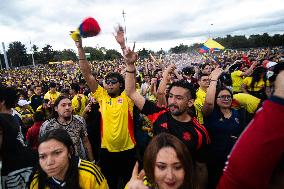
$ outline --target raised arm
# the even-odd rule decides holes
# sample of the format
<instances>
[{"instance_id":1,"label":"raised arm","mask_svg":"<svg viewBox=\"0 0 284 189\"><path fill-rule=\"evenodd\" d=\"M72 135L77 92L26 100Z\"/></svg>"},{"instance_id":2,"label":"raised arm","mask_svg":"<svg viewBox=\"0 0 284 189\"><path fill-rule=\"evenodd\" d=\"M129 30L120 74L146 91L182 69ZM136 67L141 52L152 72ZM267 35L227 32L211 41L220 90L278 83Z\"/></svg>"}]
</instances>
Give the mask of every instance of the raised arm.
<instances>
[{"instance_id":1,"label":"raised arm","mask_svg":"<svg viewBox=\"0 0 284 189\"><path fill-rule=\"evenodd\" d=\"M132 99L134 103L138 108L138 109L142 110L143 107L145 103L145 99L142 95L137 92L136 91L136 85L135 87L136 79L136 69L134 64L137 60L138 56L138 54L134 52L135 44L134 45L133 50L129 50L131 49L125 47L124 34L123 28L120 26L116 29L116 33L115 37L117 41L120 45L123 52L124 59L126 64L126 68L125 85L126 94Z\"/></svg>"},{"instance_id":2,"label":"raised arm","mask_svg":"<svg viewBox=\"0 0 284 189\"><path fill-rule=\"evenodd\" d=\"M251 65L249 69L242 73L240 76L249 76L253 71L257 64L257 61L254 61L252 65Z\"/></svg>"},{"instance_id":3,"label":"raised arm","mask_svg":"<svg viewBox=\"0 0 284 189\"><path fill-rule=\"evenodd\" d=\"M208 88L207 89L205 101L202 109L202 113L206 116L210 115L214 108L215 99L216 91L217 82L219 78L223 71L221 68L217 68L213 70L210 76L210 84Z\"/></svg>"},{"instance_id":4,"label":"raised arm","mask_svg":"<svg viewBox=\"0 0 284 189\"><path fill-rule=\"evenodd\" d=\"M91 69L91 67L87 60L86 61L85 53L82 46L82 40L80 37L75 43L78 49L79 61L80 70L81 70L83 76L87 83L87 84L92 92L95 92L98 86L98 83L95 78L92 74Z\"/></svg>"},{"instance_id":5,"label":"raised arm","mask_svg":"<svg viewBox=\"0 0 284 189\"><path fill-rule=\"evenodd\" d=\"M163 105L167 105L166 96L165 98L166 92L165 94L167 84L170 83L170 78L169 74L175 70L176 69L174 64L172 64L168 66L164 71L162 76L163 76L161 81L157 90L157 104L160 108Z\"/></svg>"}]
</instances>

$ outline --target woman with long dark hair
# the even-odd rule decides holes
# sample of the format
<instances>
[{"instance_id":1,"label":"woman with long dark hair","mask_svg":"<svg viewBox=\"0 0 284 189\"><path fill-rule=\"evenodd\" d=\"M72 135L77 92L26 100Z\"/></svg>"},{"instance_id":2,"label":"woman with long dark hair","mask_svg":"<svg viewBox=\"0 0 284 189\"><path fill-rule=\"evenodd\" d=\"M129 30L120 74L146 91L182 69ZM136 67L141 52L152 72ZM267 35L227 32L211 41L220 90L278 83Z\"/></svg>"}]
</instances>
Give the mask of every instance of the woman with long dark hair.
<instances>
[{"instance_id":1,"label":"woman with long dark hair","mask_svg":"<svg viewBox=\"0 0 284 189\"><path fill-rule=\"evenodd\" d=\"M39 140L38 152L39 158L39 166L32 179L31 180L29 188L32 189L44 189L48 188L53 189L88 189L92 188L97 189L109 189L107 182L105 178L101 172L99 167L89 161L83 160L75 156L74 146L70 137L68 133L63 129L55 129L48 132L42 136Z\"/></svg>"},{"instance_id":2,"label":"woman with long dark hair","mask_svg":"<svg viewBox=\"0 0 284 189\"><path fill-rule=\"evenodd\" d=\"M211 141L208 147L208 156L207 160L208 176L208 185L210 189L215 189L219 179L220 178L228 156L238 137L243 129L243 127L240 123L240 117L238 111L231 108L233 96L232 92L228 88L224 87L218 87L217 84L220 76L223 72L223 69L217 68L211 73L210 78L210 84L207 90L206 96L204 104L202 111L204 115L204 126L206 127L210 137Z\"/></svg>"},{"instance_id":3,"label":"woman with long dark hair","mask_svg":"<svg viewBox=\"0 0 284 189\"><path fill-rule=\"evenodd\" d=\"M250 77L246 77L243 82L242 89L243 92L248 93L262 100L268 99L267 98L265 91L266 93L266 88L268 84L268 82L266 76L266 69L263 67L257 67L253 72Z\"/></svg>"}]
</instances>

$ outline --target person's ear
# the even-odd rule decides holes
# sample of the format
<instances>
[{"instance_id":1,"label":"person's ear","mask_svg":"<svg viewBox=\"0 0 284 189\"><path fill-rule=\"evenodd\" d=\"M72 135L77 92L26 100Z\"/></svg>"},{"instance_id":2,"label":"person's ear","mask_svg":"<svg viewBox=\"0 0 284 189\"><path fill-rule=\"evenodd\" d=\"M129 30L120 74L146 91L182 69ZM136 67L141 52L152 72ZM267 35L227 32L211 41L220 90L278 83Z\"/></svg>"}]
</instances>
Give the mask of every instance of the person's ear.
<instances>
[{"instance_id":1,"label":"person's ear","mask_svg":"<svg viewBox=\"0 0 284 189\"><path fill-rule=\"evenodd\" d=\"M188 99L188 107L192 107L194 104L194 99L190 99L189 101Z\"/></svg>"},{"instance_id":2,"label":"person's ear","mask_svg":"<svg viewBox=\"0 0 284 189\"><path fill-rule=\"evenodd\" d=\"M56 106L55 105L54 109L57 113L58 110L58 107Z\"/></svg>"}]
</instances>

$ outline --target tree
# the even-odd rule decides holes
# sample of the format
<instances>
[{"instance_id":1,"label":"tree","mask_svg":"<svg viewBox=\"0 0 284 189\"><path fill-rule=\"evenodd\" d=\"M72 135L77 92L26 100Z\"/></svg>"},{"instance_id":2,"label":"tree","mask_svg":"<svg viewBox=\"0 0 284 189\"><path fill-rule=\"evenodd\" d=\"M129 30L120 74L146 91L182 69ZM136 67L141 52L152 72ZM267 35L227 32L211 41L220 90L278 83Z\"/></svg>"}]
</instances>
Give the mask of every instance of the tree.
<instances>
[{"instance_id":1,"label":"tree","mask_svg":"<svg viewBox=\"0 0 284 189\"><path fill-rule=\"evenodd\" d=\"M99 49L101 48L86 47L84 47L85 54L86 53L90 53L90 60L93 61L95 60L100 61L104 60L104 56L105 56L102 50Z\"/></svg>"},{"instance_id":2,"label":"tree","mask_svg":"<svg viewBox=\"0 0 284 189\"><path fill-rule=\"evenodd\" d=\"M39 56L39 63L42 64L48 64L48 62L53 61L54 61L54 54L55 54L53 50L51 45L47 44L46 46L42 48L42 51L40 51Z\"/></svg>"},{"instance_id":3,"label":"tree","mask_svg":"<svg viewBox=\"0 0 284 189\"><path fill-rule=\"evenodd\" d=\"M147 58L149 58L150 53L154 54L152 53L154 52L150 50L146 50L144 47L143 49L138 51L137 54L138 52L138 57L143 60Z\"/></svg>"},{"instance_id":4,"label":"tree","mask_svg":"<svg viewBox=\"0 0 284 189\"><path fill-rule=\"evenodd\" d=\"M113 49L109 49L111 50L106 50L105 57L106 60L113 60L122 58L122 55L117 51Z\"/></svg>"},{"instance_id":5,"label":"tree","mask_svg":"<svg viewBox=\"0 0 284 189\"><path fill-rule=\"evenodd\" d=\"M77 57L75 51L72 49L64 49L61 54L61 60L64 61L70 60L75 61L77 60Z\"/></svg>"},{"instance_id":6,"label":"tree","mask_svg":"<svg viewBox=\"0 0 284 189\"><path fill-rule=\"evenodd\" d=\"M10 43L8 48L7 55L8 55L8 59L10 62L11 67L17 67L24 66L28 65L28 58L25 45L18 41L17 41Z\"/></svg>"},{"instance_id":7,"label":"tree","mask_svg":"<svg viewBox=\"0 0 284 189\"><path fill-rule=\"evenodd\" d=\"M181 53L185 53L189 51L189 49L188 45L181 44L178 46L174 47L169 50L171 53L176 53L177 54Z\"/></svg>"}]
</instances>

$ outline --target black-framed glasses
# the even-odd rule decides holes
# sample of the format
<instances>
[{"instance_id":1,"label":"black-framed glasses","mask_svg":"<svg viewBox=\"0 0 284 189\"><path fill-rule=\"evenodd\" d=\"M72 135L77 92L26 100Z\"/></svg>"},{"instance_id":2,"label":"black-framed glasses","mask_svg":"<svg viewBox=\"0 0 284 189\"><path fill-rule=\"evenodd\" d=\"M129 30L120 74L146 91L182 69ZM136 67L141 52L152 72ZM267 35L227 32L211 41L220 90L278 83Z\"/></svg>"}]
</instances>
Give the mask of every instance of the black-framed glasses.
<instances>
[{"instance_id":1,"label":"black-framed glasses","mask_svg":"<svg viewBox=\"0 0 284 189\"><path fill-rule=\"evenodd\" d=\"M119 81L116 79L109 79L104 82L108 85L111 83L111 84L115 84Z\"/></svg>"},{"instance_id":2,"label":"black-framed glasses","mask_svg":"<svg viewBox=\"0 0 284 189\"><path fill-rule=\"evenodd\" d=\"M223 96L219 96L216 98L223 100L232 100L232 99L231 95L221 95Z\"/></svg>"}]
</instances>

